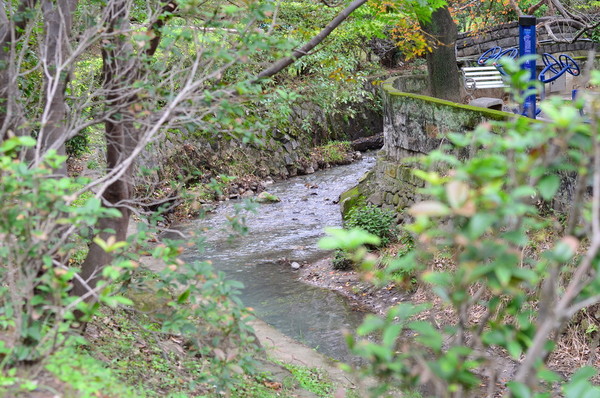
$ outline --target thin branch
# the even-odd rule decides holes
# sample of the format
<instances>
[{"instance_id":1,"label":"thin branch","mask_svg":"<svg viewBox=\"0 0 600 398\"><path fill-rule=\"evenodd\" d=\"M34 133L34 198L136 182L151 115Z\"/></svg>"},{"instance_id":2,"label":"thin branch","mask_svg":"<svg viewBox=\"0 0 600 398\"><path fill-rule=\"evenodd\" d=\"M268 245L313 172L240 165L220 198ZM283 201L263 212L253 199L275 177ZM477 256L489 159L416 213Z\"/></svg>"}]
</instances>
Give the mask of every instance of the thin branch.
<instances>
[{"instance_id":1,"label":"thin branch","mask_svg":"<svg viewBox=\"0 0 600 398\"><path fill-rule=\"evenodd\" d=\"M358 8L367 2L367 0L355 0L342 11L318 34L302 47L293 51L292 55L281 59L273 63L257 75L257 80L273 76L288 66L308 53L319 44L334 30Z\"/></svg>"},{"instance_id":2,"label":"thin branch","mask_svg":"<svg viewBox=\"0 0 600 398\"><path fill-rule=\"evenodd\" d=\"M534 5L531 6L526 12L527 15L534 15L532 14L540 8L540 7L548 2L548 0L540 0L539 2Z\"/></svg>"},{"instance_id":3,"label":"thin branch","mask_svg":"<svg viewBox=\"0 0 600 398\"><path fill-rule=\"evenodd\" d=\"M515 0L509 0L510 5L517 15L520 16L524 15L523 11L521 10L519 6Z\"/></svg>"},{"instance_id":4,"label":"thin branch","mask_svg":"<svg viewBox=\"0 0 600 398\"><path fill-rule=\"evenodd\" d=\"M599 21L593 25L583 28L573 37L572 42L574 42L580 38L583 34L587 32L595 29L599 27L600 27L600 21Z\"/></svg>"},{"instance_id":5,"label":"thin branch","mask_svg":"<svg viewBox=\"0 0 600 398\"><path fill-rule=\"evenodd\" d=\"M584 258L573 275L567 287L563 296L559 301L551 314L544 319L538 319L541 324L538 328L532 343L528 350L516 376L515 381L525 383L531 380L530 376L536 361L544 356L546 342L550 333L567 320L570 312L571 304L576 298L586 285L584 281L590 270L594 260L600 250L600 142L597 137L594 137L594 167L592 209L592 234L591 243Z\"/></svg>"}]
</instances>

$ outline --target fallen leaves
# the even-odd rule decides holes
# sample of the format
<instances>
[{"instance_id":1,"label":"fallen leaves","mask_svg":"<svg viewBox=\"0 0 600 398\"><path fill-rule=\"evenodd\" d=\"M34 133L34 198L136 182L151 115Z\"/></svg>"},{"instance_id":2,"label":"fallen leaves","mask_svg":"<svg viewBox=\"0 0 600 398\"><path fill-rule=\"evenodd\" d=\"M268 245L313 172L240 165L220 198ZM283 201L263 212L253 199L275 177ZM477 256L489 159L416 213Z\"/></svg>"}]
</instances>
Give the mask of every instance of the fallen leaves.
<instances>
[{"instance_id":1,"label":"fallen leaves","mask_svg":"<svg viewBox=\"0 0 600 398\"><path fill-rule=\"evenodd\" d=\"M262 383L266 386L265 387L278 391L282 389L282 384L278 382L269 381L265 381Z\"/></svg>"}]
</instances>

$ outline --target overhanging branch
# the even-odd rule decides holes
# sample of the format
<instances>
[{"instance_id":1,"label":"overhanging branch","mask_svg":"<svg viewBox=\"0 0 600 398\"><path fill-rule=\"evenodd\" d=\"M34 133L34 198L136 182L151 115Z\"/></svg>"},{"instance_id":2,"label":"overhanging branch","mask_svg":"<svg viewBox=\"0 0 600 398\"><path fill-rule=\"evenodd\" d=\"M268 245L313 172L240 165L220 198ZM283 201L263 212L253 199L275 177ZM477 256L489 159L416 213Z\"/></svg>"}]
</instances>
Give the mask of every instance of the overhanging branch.
<instances>
[{"instance_id":1,"label":"overhanging branch","mask_svg":"<svg viewBox=\"0 0 600 398\"><path fill-rule=\"evenodd\" d=\"M361 6L366 3L367 0L355 0L342 11L318 34L303 46L298 49L294 50L291 56L283 58L275 62L258 74L256 80L273 76L294 62L307 54L315 47L319 44L349 16L357 9Z\"/></svg>"}]
</instances>

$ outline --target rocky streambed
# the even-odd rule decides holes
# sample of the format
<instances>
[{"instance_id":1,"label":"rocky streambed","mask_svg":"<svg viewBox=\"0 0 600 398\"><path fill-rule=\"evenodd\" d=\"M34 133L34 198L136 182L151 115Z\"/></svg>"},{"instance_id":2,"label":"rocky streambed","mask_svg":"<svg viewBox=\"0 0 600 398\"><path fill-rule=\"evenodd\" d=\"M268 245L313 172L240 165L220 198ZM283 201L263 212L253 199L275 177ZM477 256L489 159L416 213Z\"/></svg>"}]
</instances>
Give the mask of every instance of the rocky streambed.
<instances>
[{"instance_id":1,"label":"rocky streambed","mask_svg":"<svg viewBox=\"0 0 600 398\"><path fill-rule=\"evenodd\" d=\"M257 317L286 335L305 344L334 359L349 362L356 362L347 349L343 336L344 330L354 330L362 321L364 312L349 304L346 298L332 290L298 282L303 266L309 263L314 263L330 254L316 247L318 241L324 234L324 227L341 225L340 209L337 202L340 194L354 185L374 164L374 157L367 155L360 161L275 183L268 187L268 192L279 198L279 202L259 204L254 212L244 210L244 200L229 200L203 219L194 221L182 226L187 231L205 230L206 250L202 252L193 250L185 253L184 258L191 260L209 260L217 270L225 272L229 278L241 281L245 287L242 291L241 298L245 305L253 308ZM245 222L248 234L232 236L230 220L237 213Z\"/></svg>"}]
</instances>

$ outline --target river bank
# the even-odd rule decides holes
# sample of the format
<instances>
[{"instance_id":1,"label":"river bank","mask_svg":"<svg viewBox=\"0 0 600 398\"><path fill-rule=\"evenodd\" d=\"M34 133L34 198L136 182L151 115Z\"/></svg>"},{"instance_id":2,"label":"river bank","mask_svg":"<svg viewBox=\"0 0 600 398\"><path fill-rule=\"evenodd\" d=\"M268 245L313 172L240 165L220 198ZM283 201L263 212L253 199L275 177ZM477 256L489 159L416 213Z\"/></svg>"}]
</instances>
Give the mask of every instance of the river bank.
<instances>
[{"instance_id":1,"label":"river bank","mask_svg":"<svg viewBox=\"0 0 600 398\"><path fill-rule=\"evenodd\" d=\"M300 269L298 277L299 281L315 286L335 291L348 299L352 308L358 311L374 313L380 315L384 314L389 308L408 298L409 294L402 291L393 284L389 284L383 287L377 287L365 280L364 275L359 272L354 270L346 271L335 270L332 265L331 257L327 257L306 265Z\"/></svg>"},{"instance_id":2,"label":"river bank","mask_svg":"<svg viewBox=\"0 0 600 398\"><path fill-rule=\"evenodd\" d=\"M282 257L307 264L328 254L317 248L316 242L323 234L323 226L341 225L341 218L337 198L339 194L353 185L374 162L370 154L364 160L338 168L331 168L314 174L269 184L267 191L280 198L280 202L256 204L256 211L239 214L235 212L244 202L235 197L213 204L214 208L201 219L184 222L175 228L185 234L203 231L206 237L206 248L202 252L191 249L183 253L182 258L187 261L209 261L215 269L244 284L240 297L245 306L252 307L258 320L252 321L256 336L270 358L289 364L322 369L337 387L356 392L358 383L351 376L340 371L330 358L351 362L343 337L342 329L352 330L360 324L363 314L330 289L317 288L299 283L294 279L297 274L291 267L280 265ZM248 229L246 234L230 239L231 230L228 222L234 213L241 217ZM157 272L163 266L161 261L148 256L141 261L145 268ZM281 366L271 364L268 371L280 375Z\"/></svg>"}]
</instances>

